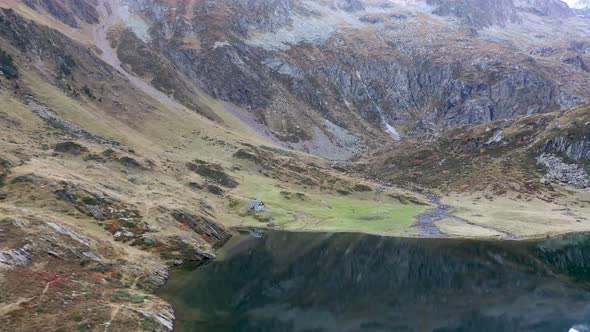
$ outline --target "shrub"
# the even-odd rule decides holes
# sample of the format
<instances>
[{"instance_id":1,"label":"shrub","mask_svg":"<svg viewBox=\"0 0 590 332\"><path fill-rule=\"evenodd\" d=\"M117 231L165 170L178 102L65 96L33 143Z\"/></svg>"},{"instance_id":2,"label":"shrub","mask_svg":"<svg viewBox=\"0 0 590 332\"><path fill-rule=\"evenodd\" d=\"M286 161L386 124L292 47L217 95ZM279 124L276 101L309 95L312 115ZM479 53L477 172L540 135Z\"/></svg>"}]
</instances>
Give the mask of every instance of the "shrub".
<instances>
[{"instance_id":1,"label":"shrub","mask_svg":"<svg viewBox=\"0 0 590 332\"><path fill-rule=\"evenodd\" d=\"M70 55L66 55L62 56L57 59L58 67L58 71L59 75L63 77L68 76L72 74L72 70L76 65L75 61L73 59Z\"/></svg>"},{"instance_id":2,"label":"shrub","mask_svg":"<svg viewBox=\"0 0 590 332\"><path fill-rule=\"evenodd\" d=\"M145 330L153 331L154 330L159 326L158 322L155 318L148 316L143 319L141 323L142 328Z\"/></svg>"},{"instance_id":3,"label":"shrub","mask_svg":"<svg viewBox=\"0 0 590 332\"><path fill-rule=\"evenodd\" d=\"M145 301L146 297L143 296L130 294L128 291L118 291L118 292L114 294L110 297L113 302L129 302L137 304L142 303Z\"/></svg>"},{"instance_id":4,"label":"shrub","mask_svg":"<svg viewBox=\"0 0 590 332\"><path fill-rule=\"evenodd\" d=\"M93 94L90 88L86 85L84 85L84 87L82 89L83 93L87 95L89 98L94 99L96 98Z\"/></svg>"},{"instance_id":5,"label":"shrub","mask_svg":"<svg viewBox=\"0 0 590 332\"><path fill-rule=\"evenodd\" d=\"M71 319L75 321L76 322L81 322L83 318L81 314L79 313L75 313L71 315Z\"/></svg>"},{"instance_id":6,"label":"shrub","mask_svg":"<svg viewBox=\"0 0 590 332\"><path fill-rule=\"evenodd\" d=\"M89 196L85 196L87 197L83 197L82 200L85 204L95 206L97 205L97 201L93 198Z\"/></svg>"},{"instance_id":7,"label":"shrub","mask_svg":"<svg viewBox=\"0 0 590 332\"><path fill-rule=\"evenodd\" d=\"M7 79L14 79L18 78L18 71L15 65L13 57L11 55L0 49L0 70Z\"/></svg>"}]
</instances>

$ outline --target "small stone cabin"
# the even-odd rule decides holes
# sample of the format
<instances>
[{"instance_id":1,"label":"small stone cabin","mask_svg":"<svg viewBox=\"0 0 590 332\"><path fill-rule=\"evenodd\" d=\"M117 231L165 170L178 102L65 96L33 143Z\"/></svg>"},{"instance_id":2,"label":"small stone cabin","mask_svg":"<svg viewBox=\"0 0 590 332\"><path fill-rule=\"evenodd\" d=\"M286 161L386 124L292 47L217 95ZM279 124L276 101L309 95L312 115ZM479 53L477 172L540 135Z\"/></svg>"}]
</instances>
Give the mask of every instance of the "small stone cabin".
<instances>
[{"instance_id":1,"label":"small stone cabin","mask_svg":"<svg viewBox=\"0 0 590 332\"><path fill-rule=\"evenodd\" d=\"M259 212L263 212L265 209L265 205L261 200L255 199L253 200L252 200L248 206L248 209L252 211Z\"/></svg>"}]
</instances>

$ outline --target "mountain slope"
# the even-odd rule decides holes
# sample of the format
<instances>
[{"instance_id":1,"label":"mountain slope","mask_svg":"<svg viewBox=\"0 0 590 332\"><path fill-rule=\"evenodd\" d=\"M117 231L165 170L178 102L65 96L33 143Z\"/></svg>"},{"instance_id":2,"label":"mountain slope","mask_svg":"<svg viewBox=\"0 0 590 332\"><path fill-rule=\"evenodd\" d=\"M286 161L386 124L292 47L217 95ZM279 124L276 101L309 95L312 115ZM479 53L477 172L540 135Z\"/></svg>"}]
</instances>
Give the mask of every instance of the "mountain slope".
<instances>
[{"instance_id":1,"label":"mountain slope","mask_svg":"<svg viewBox=\"0 0 590 332\"><path fill-rule=\"evenodd\" d=\"M151 86L145 77L134 76L97 42L90 47L84 43L100 41L101 26L95 26L94 32L76 34L53 17L21 16L30 12L26 10L0 9L0 133L0 281L3 291L0 297L0 331L27 330L170 330L174 316L170 306L152 293L166 281L168 266L214 258L214 251L232 235L228 227L276 227L339 231L361 231L388 234L414 234L413 217L423 211L428 203L421 196L405 190L383 186L331 168L328 161L306 154L283 150L236 119L222 103L202 93L181 75L173 77L197 92L188 103L174 94L168 95ZM255 197L265 198L269 206L265 214L251 214L246 206ZM358 227L365 220L374 220L374 224Z\"/></svg>"},{"instance_id":2,"label":"mountain slope","mask_svg":"<svg viewBox=\"0 0 590 332\"><path fill-rule=\"evenodd\" d=\"M339 3L334 6L327 2L284 2L274 5L267 1L244 2L222 1L210 6L202 1L153 3L149 6L140 1L131 1L132 6L149 26L155 21L148 43L168 56L179 68L213 96L251 110L259 122L270 128L274 135L291 147L308 150L334 158L345 150L360 153L339 145L339 132L348 132L370 146L381 145L384 140L417 134L433 134L459 126L567 108L588 101L587 90L575 88L588 85L587 75L577 59L584 63L586 55L571 50L570 43L586 45L589 26L587 22L572 16L571 11L560 1L514 2L510 0L502 2L478 1L445 1L409 4L404 2L366 1L356 6ZM534 40L523 42L522 35L533 35L539 24L556 28L562 23L573 28L557 31L547 28ZM334 143L340 152L329 156L315 147ZM573 26L580 26L579 33L567 34L561 31L574 31ZM457 17L459 21L447 20L443 17ZM263 19L250 18L251 13ZM550 55L542 49L553 49Z\"/></svg>"}]
</instances>

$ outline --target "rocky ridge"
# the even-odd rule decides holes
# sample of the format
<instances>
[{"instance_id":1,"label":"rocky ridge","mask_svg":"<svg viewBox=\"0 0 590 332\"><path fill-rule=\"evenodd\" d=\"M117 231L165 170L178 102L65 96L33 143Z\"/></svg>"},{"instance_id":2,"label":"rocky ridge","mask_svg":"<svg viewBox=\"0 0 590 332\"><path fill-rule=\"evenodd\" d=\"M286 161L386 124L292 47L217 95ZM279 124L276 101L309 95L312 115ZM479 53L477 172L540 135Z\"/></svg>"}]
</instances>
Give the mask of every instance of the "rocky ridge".
<instances>
[{"instance_id":1,"label":"rocky ridge","mask_svg":"<svg viewBox=\"0 0 590 332\"><path fill-rule=\"evenodd\" d=\"M312 2L275 2L259 1L222 1L210 6L197 0L190 6L179 2L172 6L132 0L130 6L144 17L148 25L159 21L152 30L151 46L161 51L183 72L209 94L247 109L277 137L290 147L310 146L300 143L326 137L324 144L337 144L335 132L320 123L326 120L373 146L383 139L396 139L409 135L434 134L460 126L552 111L573 106L589 99L583 92L566 88L545 62L537 60L517 47L472 35L466 27L481 29L497 26L527 26L529 14L548 20L556 18L575 20L571 11L563 2L554 0L538 1L430 1L415 5L369 1L338 2L333 6ZM418 37L422 28L429 29L431 37L447 41L440 44ZM450 16L459 18L460 23L446 22L440 18ZM563 64L583 68L574 61L564 60ZM572 68L570 78L578 76ZM436 53L428 52L433 48L439 49Z\"/></svg>"}]
</instances>

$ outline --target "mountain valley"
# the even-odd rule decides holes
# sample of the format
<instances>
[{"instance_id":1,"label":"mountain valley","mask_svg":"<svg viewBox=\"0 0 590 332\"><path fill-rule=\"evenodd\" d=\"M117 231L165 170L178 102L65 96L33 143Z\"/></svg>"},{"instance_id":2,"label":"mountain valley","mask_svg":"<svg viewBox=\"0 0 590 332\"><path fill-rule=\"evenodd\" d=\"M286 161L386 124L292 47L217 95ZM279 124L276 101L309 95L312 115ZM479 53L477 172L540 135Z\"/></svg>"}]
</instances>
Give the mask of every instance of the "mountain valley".
<instances>
[{"instance_id":1,"label":"mountain valley","mask_svg":"<svg viewBox=\"0 0 590 332\"><path fill-rule=\"evenodd\" d=\"M526 240L590 231L590 27L587 4L568 5L560 0L159 0L0 0L0 288L0 331L172 331L175 310L154 292L167 282L169 268L192 262L208 262L236 232L263 232L268 229L301 232L354 232L397 237Z\"/></svg>"}]
</instances>

